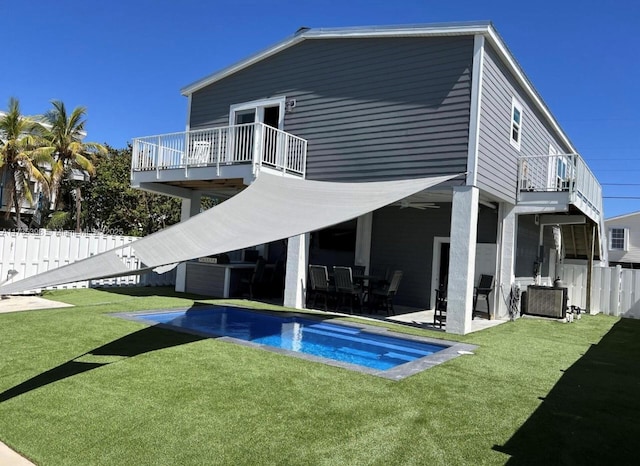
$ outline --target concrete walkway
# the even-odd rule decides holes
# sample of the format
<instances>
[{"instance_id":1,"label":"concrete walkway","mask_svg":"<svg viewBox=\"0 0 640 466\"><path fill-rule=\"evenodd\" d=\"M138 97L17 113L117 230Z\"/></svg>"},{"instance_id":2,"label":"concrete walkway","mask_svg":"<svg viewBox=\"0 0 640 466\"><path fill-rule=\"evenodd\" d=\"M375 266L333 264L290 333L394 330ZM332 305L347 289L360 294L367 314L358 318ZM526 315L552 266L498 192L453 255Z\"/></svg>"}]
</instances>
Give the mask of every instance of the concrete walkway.
<instances>
[{"instance_id":1,"label":"concrete walkway","mask_svg":"<svg viewBox=\"0 0 640 466\"><path fill-rule=\"evenodd\" d=\"M71 307L72 305L65 303L49 300L36 296L4 296L0 301L0 313L4 313L40 309L47 309L65 307Z\"/></svg>"},{"instance_id":2,"label":"concrete walkway","mask_svg":"<svg viewBox=\"0 0 640 466\"><path fill-rule=\"evenodd\" d=\"M6 313L40 309L47 309L65 307L71 307L72 305L55 301L48 300L37 296L9 296L0 299L0 313ZM0 465L5 466L34 466L34 464L11 449L0 441Z\"/></svg>"},{"instance_id":3,"label":"concrete walkway","mask_svg":"<svg viewBox=\"0 0 640 466\"><path fill-rule=\"evenodd\" d=\"M34 464L9 448L4 443L0 442L0 465L5 466L34 466Z\"/></svg>"}]
</instances>

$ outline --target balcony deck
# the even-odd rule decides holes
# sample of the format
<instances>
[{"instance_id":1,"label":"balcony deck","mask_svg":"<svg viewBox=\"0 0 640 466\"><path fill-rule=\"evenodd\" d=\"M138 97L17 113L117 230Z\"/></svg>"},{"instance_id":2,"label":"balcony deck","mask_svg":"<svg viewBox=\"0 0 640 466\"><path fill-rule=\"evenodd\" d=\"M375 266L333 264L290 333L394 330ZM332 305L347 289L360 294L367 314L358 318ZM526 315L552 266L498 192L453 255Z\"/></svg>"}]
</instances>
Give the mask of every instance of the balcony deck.
<instances>
[{"instance_id":1,"label":"balcony deck","mask_svg":"<svg viewBox=\"0 0 640 466\"><path fill-rule=\"evenodd\" d=\"M558 155L526 156L519 159L518 194L518 206L522 209L530 207L532 212L536 209L541 212L556 212L567 211L572 204L596 223L602 221L602 188L584 160L577 154L561 154Z\"/></svg>"},{"instance_id":2,"label":"balcony deck","mask_svg":"<svg viewBox=\"0 0 640 466\"><path fill-rule=\"evenodd\" d=\"M185 186L186 182L225 182L222 180L243 180L244 184L250 184L259 170L277 171L284 176L305 177L307 141L301 138L261 123L246 124L203 129L138 138L133 139L133 148L131 172L132 185L137 186L162 183Z\"/></svg>"}]
</instances>

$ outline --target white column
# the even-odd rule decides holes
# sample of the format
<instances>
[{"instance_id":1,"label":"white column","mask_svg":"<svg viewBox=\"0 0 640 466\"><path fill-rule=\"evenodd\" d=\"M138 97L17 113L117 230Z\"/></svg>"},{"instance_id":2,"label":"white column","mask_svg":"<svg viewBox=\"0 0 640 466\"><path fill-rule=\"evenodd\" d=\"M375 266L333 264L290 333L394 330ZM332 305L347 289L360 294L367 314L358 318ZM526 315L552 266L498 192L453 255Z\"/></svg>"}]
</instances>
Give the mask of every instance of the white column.
<instances>
[{"instance_id":1,"label":"white column","mask_svg":"<svg viewBox=\"0 0 640 466\"><path fill-rule=\"evenodd\" d=\"M504 318L509 316L508 302L512 285L515 279L514 265L515 261L516 235L516 224L517 217L515 213L515 206L508 203L500 203L498 214L499 227L497 275L493 296L495 318Z\"/></svg>"},{"instance_id":2,"label":"white column","mask_svg":"<svg viewBox=\"0 0 640 466\"><path fill-rule=\"evenodd\" d=\"M373 218L373 212L370 212L357 218L357 224L355 248L355 265L365 266L366 272L369 272L370 263L371 245L372 226Z\"/></svg>"},{"instance_id":3,"label":"white column","mask_svg":"<svg viewBox=\"0 0 640 466\"><path fill-rule=\"evenodd\" d=\"M308 254L310 234L308 233L288 238L287 249L287 255L285 277L284 306L299 309L303 309L305 305L306 285L308 262Z\"/></svg>"},{"instance_id":4,"label":"white column","mask_svg":"<svg viewBox=\"0 0 640 466\"><path fill-rule=\"evenodd\" d=\"M453 188L453 196L450 241L450 257L447 296L447 320L446 329L448 333L467 334L471 329L477 233L479 189L472 186L459 186Z\"/></svg>"},{"instance_id":5,"label":"white column","mask_svg":"<svg viewBox=\"0 0 640 466\"><path fill-rule=\"evenodd\" d=\"M180 221L182 222L187 220L200 212L201 195L198 193L189 198L183 198L181 204L181 216ZM186 262L181 262L176 269L176 273L175 292L185 292L186 288Z\"/></svg>"}]
</instances>

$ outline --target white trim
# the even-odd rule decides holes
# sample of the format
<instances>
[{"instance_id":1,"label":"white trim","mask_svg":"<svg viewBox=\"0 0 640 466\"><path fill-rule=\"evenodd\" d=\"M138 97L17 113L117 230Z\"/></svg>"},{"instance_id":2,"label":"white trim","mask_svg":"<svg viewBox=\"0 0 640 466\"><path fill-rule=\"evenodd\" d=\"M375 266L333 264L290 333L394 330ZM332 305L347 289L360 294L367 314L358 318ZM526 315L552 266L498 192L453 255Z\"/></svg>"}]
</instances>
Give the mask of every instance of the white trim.
<instances>
[{"instance_id":1,"label":"white trim","mask_svg":"<svg viewBox=\"0 0 640 466\"><path fill-rule=\"evenodd\" d=\"M513 147L520 151L521 147L522 135L523 137L524 115L523 106L521 102L514 96L512 98L512 104L510 117L509 132L509 141ZM514 139L513 134L514 126L516 126L517 124L518 136L517 140ZM520 115L519 122L516 122L514 117L516 109Z\"/></svg>"},{"instance_id":2,"label":"white trim","mask_svg":"<svg viewBox=\"0 0 640 466\"><path fill-rule=\"evenodd\" d=\"M467 171L466 184L476 186L477 182L478 157L480 126L484 63L484 36L478 33L474 38L474 48L471 93L469 139L467 161Z\"/></svg>"},{"instance_id":3,"label":"white trim","mask_svg":"<svg viewBox=\"0 0 640 466\"><path fill-rule=\"evenodd\" d=\"M634 212L625 214L622 214L618 216L612 217L605 219L606 222L617 220L624 218L633 216L640 215L640 211L638 211Z\"/></svg>"},{"instance_id":4,"label":"white trim","mask_svg":"<svg viewBox=\"0 0 640 466\"><path fill-rule=\"evenodd\" d=\"M264 108L279 105L279 114L278 129L284 130L284 120L286 96L275 97L266 99L262 99L230 105L229 118L229 126L235 126L235 113L243 110L256 109L256 122L263 122L264 116Z\"/></svg>"},{"instance_id":5,"label":"white trim","mask_svg":"<svg viewBox=\"0 0 640 466\"><path fill-rule=\"evenodd\" d=\"M629 228L624 227L620 226L610 226L608 230L608 249L611 251L628 251L629 235ZM612 230L623 230L623 248L613 248L612 245L613 238L612 235Z\"/></svg>"},{"instance_id":6,"label":"white trim","mask_svg":"<svg viewBox=\"0 0 640 466\"><path fill-rule=\"evenodd\" d=\"M441 264L441 250L442 244L449 243L450 245L450 237L434 236L433 249L432 268L431 270L432 276L430 292L430 309L435 309L435 290L439 288L439 272Z\"/></svg>"},{"instance_id":7,"label":"white trim","mask_svg":"<svg viewBox=\"0 0 640 466\"><path fill-rule=\"evenodd\" d=\"M186 132L190 132L191 111L192 105L192 95L188 95L187 109L186 128Z\"/></svg>"}]
</instances>

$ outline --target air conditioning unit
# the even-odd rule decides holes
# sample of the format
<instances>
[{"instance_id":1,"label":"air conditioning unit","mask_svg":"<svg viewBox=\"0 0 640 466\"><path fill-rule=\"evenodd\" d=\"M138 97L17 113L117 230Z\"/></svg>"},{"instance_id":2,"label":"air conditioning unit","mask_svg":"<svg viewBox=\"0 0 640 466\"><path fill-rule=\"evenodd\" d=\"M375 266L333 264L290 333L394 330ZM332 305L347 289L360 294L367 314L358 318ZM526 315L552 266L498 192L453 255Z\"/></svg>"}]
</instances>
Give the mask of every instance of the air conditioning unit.
<instances>
[{"instance_id":1,"label":"air conditioning unit","mask_svg":"<svg viewBox=\"0 0 640 466\"><path fill-rule=\"evenodd\" d=\"M535 286L532 285L527 287L526 314L556 318L565 318L568 298L568 291L566 287L557 287Z\"/></svg>"}]
</instances>

